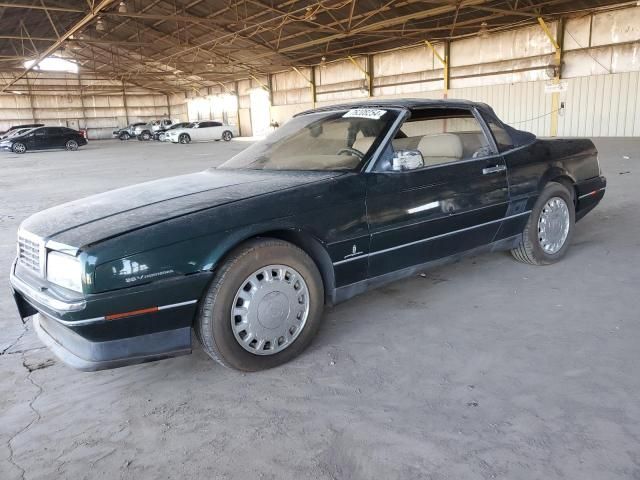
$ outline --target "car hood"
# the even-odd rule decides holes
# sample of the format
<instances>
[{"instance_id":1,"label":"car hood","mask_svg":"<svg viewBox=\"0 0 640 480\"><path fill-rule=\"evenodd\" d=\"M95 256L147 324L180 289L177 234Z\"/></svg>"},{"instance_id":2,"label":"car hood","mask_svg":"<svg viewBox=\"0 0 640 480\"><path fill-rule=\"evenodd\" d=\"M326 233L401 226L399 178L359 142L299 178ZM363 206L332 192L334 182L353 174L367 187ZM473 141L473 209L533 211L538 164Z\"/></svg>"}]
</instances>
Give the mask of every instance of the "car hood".
<instances>
[{"instance_id":1,"label":"car hood","mask_svg":"<svg viewBox=\"0 0 640 480\"><path fill-rule=\"evenodd\" d=\"M211 170L148 182L114 190L57 206L40 212L30 217L22 223L21 228L40 237L78 248L137 229L173 218L237 201L331 178L343 174L339 172L286 172L251 170Z\"/></svg>"}]
</instances>

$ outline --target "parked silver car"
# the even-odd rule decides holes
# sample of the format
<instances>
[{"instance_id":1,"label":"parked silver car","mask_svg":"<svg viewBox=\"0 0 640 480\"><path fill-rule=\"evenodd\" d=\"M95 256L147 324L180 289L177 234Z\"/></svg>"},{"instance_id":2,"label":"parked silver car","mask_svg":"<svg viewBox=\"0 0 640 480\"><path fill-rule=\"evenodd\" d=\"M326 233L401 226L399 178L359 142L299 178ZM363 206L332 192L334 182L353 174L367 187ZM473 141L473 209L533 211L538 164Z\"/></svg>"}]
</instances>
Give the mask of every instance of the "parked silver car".
<instances>
[{"instance_id":1,"label":"parked silver car","mask_svg":"<svg viewBox=\"0 0 640 480\"><path fill-rule=\"evenodd\" d=\"M135 135L138 140L145 141L152 140L154 133L161 129L167 129L175 123L177 123L173 120L169 119L163 119L155 120L148 122L148 123L138 127L134 131Z\"/></svg>"}]
</instances>

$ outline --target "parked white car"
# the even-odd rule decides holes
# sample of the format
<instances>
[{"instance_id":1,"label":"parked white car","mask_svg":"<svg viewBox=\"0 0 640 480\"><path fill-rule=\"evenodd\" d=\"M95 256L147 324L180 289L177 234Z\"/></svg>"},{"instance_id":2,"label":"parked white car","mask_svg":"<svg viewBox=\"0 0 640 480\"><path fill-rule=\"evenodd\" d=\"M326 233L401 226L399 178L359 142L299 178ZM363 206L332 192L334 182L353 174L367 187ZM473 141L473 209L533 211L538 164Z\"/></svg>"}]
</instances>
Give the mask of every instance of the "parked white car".
<instances>
[{"instance_id":1,"label":"parked white car","mask_svg":"<svg viewBox=\"0 0 640 480\"><path fill-rule=\"evenodd\" d=\"M202 121L190 123L187 127L168 130L166 133L167 140L176 143L180 143L184 144L194 142L201 142L219 140L229 141L235 136L237 136L237 128L231 125L227 125L216 121Z\"/></svg>"}]
</instances>

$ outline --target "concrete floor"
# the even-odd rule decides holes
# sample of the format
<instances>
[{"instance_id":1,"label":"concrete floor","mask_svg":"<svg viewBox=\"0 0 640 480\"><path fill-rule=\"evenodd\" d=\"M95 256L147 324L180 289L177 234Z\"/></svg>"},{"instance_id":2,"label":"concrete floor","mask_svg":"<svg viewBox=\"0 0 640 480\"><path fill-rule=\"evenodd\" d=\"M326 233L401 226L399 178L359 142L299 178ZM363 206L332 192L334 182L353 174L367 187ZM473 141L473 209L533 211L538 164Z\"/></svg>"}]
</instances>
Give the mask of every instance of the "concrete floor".
<instances>
[{"instance_id":1,"label":"concrete floor","mask_svg":"<svg viewBox=\"0 0 640 480\"><path fill-rule=\"evenodd\" d=\"M545 267L524 266L505 254L488 254L443 267L359 297L326 311L324 326L308 351L287 366L256 374L243 374L217 366L195 345L192 355L160 362L95 373L81 373L64 366L39 344L28 322L24 331L3 279L0 300L0 479L29 478L115 479L201 478L216 479L492 479L640 479L640 167L640 140L597 140L609 186L602 204L577 225L572 248L562 263ZM248 145L242 142L183 145L97 140L79 151L0 155L0 272L9 272L19 221L42 208L90 194L154 178L195 171L218 163Z\"/></svg>"}]
</instances>

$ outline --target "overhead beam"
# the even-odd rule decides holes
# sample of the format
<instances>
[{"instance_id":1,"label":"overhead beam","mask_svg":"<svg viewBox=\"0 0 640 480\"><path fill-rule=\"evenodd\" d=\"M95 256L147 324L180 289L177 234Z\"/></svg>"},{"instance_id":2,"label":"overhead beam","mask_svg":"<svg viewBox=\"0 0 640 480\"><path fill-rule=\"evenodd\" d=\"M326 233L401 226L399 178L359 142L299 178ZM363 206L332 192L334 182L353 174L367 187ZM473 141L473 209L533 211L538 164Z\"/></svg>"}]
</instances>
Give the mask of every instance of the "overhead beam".
<instances>
[{"instance_id":1,"label":"overhead beam","mask_svg":"<svg viewBox=\"0 0 640 480\"><path fill-rule=\"evenodd\" d=\"M26 68L24 72L13 79L7 84L0 89L0 93L4 92L12 85L39 64L42 60L46 58L55 51L72 35L84 27L99 15L99 13L115 1L116 0L101 0L95 7L92 12L86 15L60 36L55 42L40 53L33 64Z\"/></svg>"}]
</instances>

